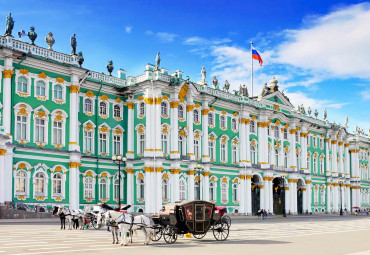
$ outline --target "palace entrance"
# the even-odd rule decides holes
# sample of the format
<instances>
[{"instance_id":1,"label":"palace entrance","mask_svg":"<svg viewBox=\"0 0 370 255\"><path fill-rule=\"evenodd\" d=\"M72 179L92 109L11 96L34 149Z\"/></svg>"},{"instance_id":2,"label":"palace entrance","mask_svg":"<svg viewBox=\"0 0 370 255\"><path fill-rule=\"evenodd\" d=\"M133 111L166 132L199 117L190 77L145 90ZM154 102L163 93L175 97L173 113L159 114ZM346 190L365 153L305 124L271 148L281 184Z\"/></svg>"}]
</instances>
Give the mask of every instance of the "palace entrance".
<instances>
[{"instance_id":1,"label":"palace entrance","mask_svg":"<svg viewBox=\"0 0 370 255\"><path fill-rule=\"evenodd\" d=\"M278 177L273 180L273 213L276 214L283 214L285 209L285 192L283 183L284 181L283 179Z\"/></svg>"},{"instance_id":2,"label":"palace entrance","mask_svg":"<svg viewBox=\"0 0 370 255\"><path fill-rule=\"evenodd\" d=\"M303 212L303 193L305 188L305 184L304 183L300 178L297 183L297 212L298 214L302 214Z\"/></svg>"},{"instance_id":3,"label":"palace entrance","mask_svg":"<svg viewBox=\"0 0 370 255\"><path fill-rule=\"evenodd\" d=\"M260 209L260 189L258 186L258 185L260 182L259 177L256 175L254 175L251 181L251 187L252 211L252 215L256 215Z\"/></svg>"}]
</instances>

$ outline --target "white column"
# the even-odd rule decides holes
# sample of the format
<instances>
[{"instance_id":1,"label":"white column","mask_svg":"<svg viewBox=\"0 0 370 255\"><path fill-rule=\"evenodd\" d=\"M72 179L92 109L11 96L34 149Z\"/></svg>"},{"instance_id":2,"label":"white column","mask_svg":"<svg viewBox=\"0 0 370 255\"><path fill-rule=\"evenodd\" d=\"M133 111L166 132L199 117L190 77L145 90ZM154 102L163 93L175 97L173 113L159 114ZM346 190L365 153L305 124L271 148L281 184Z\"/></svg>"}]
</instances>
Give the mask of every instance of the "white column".
<instances>
[{"instance_id":1,"label":"white column","mask_svg":"<svg viewBox=\"0 0 370 255\"><path fill-rule=\"evenodd\" d=\"M196 172L197 171L190 169L192 170L188 170L188 200L190 201L195 199L194 192L194 175Z\"/></svg>"},{"instance_id":2,"label":"white column","mask_svg":"<svg viewBox=\"0 0 370 255\"><path fill-rule=\"evenodd\" d=\"M250 145L250 129L249 122L250 124L250 119L246 119L245 122L244 129L245 127L245 134L246 140L245 138L246 143L245 146L246 160L247 166L251 166L251 162ZM247 114L246 112L246 116L249 116L248 112ZM263 208L262 206L261 209Z\"/></svg>"},{"instance_id":3,"label":"white column","mask_svg":"<svg viewBox=\"0 0 370 255\"><path fill-rule=\"evenodd\" d=\"M332 156L331 154L332 158L332 175L333 177L337 177L338 175L338 171L337 164L338 166L337 157L337 140L334 140L330 143L332 143Z\"/></svg>"},{"instance_id":4,"label":"white column","mask_svg":"<svg viewBox=\"0 0 370 255\"><path fill-rule=\"evenodd\" d=\"M295 180L295 182L293 184L294 189L292 190L293 196L294 214L295 213L296 214L298 213L297 206L297 180Z\"/></svg>"},{"instance_id":5,"label":"white column","mask_svg":"<svg viewBox=\"0 0 370 255\"><path fill-rule=\"evenodd\" d=\"M126 168L127 178L127 204L132 205L135 203L134 200L134 187L133 182L134 170L129 168Z\"/></svg>"},{"instance_id":6,"label":"white column","mask_svg":"<svg viewBox=\"0 0 370 255\"><path fill-rule=\"evenodd\" d=\"M132 159L134 158L134 115L134 105L136 105L132 102L128 102L126 103L128 110L127 129L127 148L126 157Z\"/></svg>"},{"instance_id":7,"label":"white column","mask_svg":"<svg viewBox=\"0 0 370 255\"><path fill-rule=\"evenodd\" d=\"M188 129L187 144L187 156L191 157L190 158L190 160L195 160L194 149L194 143L193 124L194 120L193 119L193 110L195 106L193 104L192 98L188 98L188 104L186 108L187 112L187 125Z\"/></svg>"},{"instance_id":8,"label":"white column","mask_svg":"<svg viewBox=\"0 0 370 255\"><path fill-rule=\"evenodd\" d=\"M340 174L344 174L344 170L343 157L343 141L339 141L341 142L338 142L339 160L339 166L338 173Z\"/></svg>"},{"instance_id":9,"label":"white column","mask_svg":"<svg viewBox=\"0 0 370 255\"><path fill-rule=\"evenodd\" d=\"M290 194L291 192L289 183L287 186L285 183L284 187L285 199L285 211L287 214L291 211L290 207L291 201L291 196Z\"/></svg>"},{"instance_id":10,"label":"white column","mask_svg":"<svg viewBox=\"0 0 370 255\"><path fill-rule=\"evenodd\" d=\"M145 95L148 96L144 99L146 103L146 109L145 113L146 121L145 142L144 158L145 157L153 157L154 155L154 151L155 143L154 145L155 133L155 113L153 105L153 99L151 95Z\"/></svg>"},{"instance_id":11,"label":"white column","mask_svg":"<svg viewBox=\"0 0 370 255\"><path fill-rule=\"evenodd\" d=\"M79 209L79 193L80 195L79 188L79 184L80 176L79 167L81 166L80 161L80 154L76 153L72 153L74 154L70 154L69 173L69 195L70 209ZM95 194L96 197L99 194Z\"/></svg>"},{"instance_id":12,"label":"white column","mask_svg":"<svg viewBox=\"0 0 370 255\"><path fill-rule=\"evenodd\" d=\"M289 156L289 160L288 164L289 168L296 170L297 168L296 150L295 134L296 130L295 123L291 123L289 132L288 137L290 144Z\"/></svg>"},{"instance_id":13,"label":"white column","mask_svg":"<svg viewBox=\"0 0 370 255\"><path fill-rule=\"evenodd\" d=\"M269 186L270 190L269 195L269 209L270 213L274 213L273 210L273 183L272 181L273 177L270 177Z\"/></svg>"},{"instance_id":14,"label":"white column","mask_svg":"<svg viewBox=\"0 0 370 255\"><path fill-rule=\"evenodd\" d=\"M203 173L203 200L209 201L209 177L211 173L208 165L206 165Z\"/></svg>"},{"instance_id":15,"label":"white column","mask_svg":"<svg viewBox=\"0 0 370 255\"><path fill-rule=\"evenodd\" d=\"M329 159L330 155L329 154L329 148L330 138L326 138L325 141L326 153L325 157L326 167L326 176L331 176L331 166L330 162L331 162Z\"/></svg>"},{"instance_id":16,"label":"white column","mask_svg":"<svg viewBox=\"0 0 370 255\"><path fill-rule=\"evenodd\" d=\"M0 204L6 203L4 202L6 201L5 198L6 189L5 176L5 172L4 170L0 170ZM5 147L1 148L0 149L0 169L5 169L5 155L7 151L5 148Z\"/></svg>"},{"instance_id":17,"label":"white column","mask_svg":"<svg viewBox=\"0 0 370 255\"><path fill-rule=\"evenodd\" d=\"M245 151L246 144L245 127L245 118L242 118L242 115L240 115L239 126L239 136L240 142L239 155L240 153L239 159L241 163L240 165L243 166L246 164L246 149Z\"/></svg>"},{"instance_id":18,"label":"white column","mask_svg":"<svg viewBox=\"0 0 370 255\"><path fill-rule=\"evenodd\" d=\"M265 206L265 187L264 182L262 182L258 185L260 189L260 209L265 209L267 210Z\"/></svg>"},{"instance_id":19,"label":"white column","mask_svg":"<svg viewBox=\"0 0 370 255\"><path fill-rule=\"evenodd\" d=\"M301 129L300 137L301 143L301 169L304 170L305 173L308 173L307 158L307 128L304 126L302 126Z\"/></svg>"},{"instance_id":20,"label":"white column","mask_svg":"<svg viewBox=\"0 0 370 255\"><path fill-rule=\"evenodd\" d=\"M308 185L305 185L302 189L303 194L302 209L304 215L307 211L307 190L306 186Z\"/></svg>"},{"instance_id":21,"label":"white column","mask_svg":"<svg viewBox=\"0 0 370 255\"><path fill-rule=\"evenodd\" d=\"M69 150L72 151L80 151L79 140L78 141L79 133L78 115L79 107L79 84L79 79L77 75L76 74L72 74L71 79L71 84L73 84L69 87L70 91L70 101L69 99L70 107L69 129Z\"/></svg>"},{"instance_id":22,"label":"white column","mask_svg":"<svg viewBox=\"0 0 370 255\"><path fill-rule=\"evenodd\" d=\"M295 206L295 195L296 191L294 185L294 183L295 179L289 179L288 184L289 182L289 191L290 199L290 203L289 207L290 211L291 214L295 214L296 213Z\"/></svg>"},{"instance_id":23,"label":"white column","mask_svg":"<svg viewBox=\"0 0 370 255\"><path fill-rule=\"evenodd\" d=\"M202 162L210 162L210 158L208 154L208 138L209 140L208 131L208 114L209 110L208 108L208 104L205 100L203 103L202 118L202 131L203 135L202 140Z\"/></svg>"},{"instance_id":24,"label":"white column","mask_svg":"<svg viewBox=\"0 0 370 255\"><path fill-rule=\"evenodd\" d=\"M181 172L180 163L178 162L173 162L171 165L171 202L173 203L177 201L179 201L179 175Z\"/></svg>"},{"instance_id":25,"label":"white column","mask_svg":"<svg viewBox=\"0 0 370 255\"><path fill-rule=\"evenodd\" d=\"M351 191L350 187L351 187L350 183L347 183L346 186L346 207L347 211L351 211Z\"/></svg>"},{"instance_id":26,"label":"white column","mask_svg":"<svg viewBox=\"0 0 370 255\"><path fill-rule=\"evenodd\" d=\"M332 192L331 188L331 184L329 181L326 186L326 204L327 212L330 213L331 211L331 192Z\"/></svg>"},{"instance_id":27,"label":"white column","mask_svg":"<svg viewBox=\"0 0 370 255\"><path fill-rule=\"evenodd\" d=\"M155 101L153 105L155 114L154 116L155 118L155 122L154 120L155 127L153 131L155 136L154 139L154 145L155 143L154 149L156 157L163 157L163 153L161 143L161 104L162 98L158 96L158 93L156 97L155 96ZM161 207L160 210L162 207L161 205Z\"/></svg>"},{"instance_id":28,"label":"white column","mask_svg":"<svg viewBox=\"0 0 370 255\"><path fill-rule=\"evenodd\" d=\"M9 136L10 136L11 130L11 115L12 111L11 109L12 105L11 98L12 100L11 93L11 77L14 75L12 58L6 58L4 63L3 80L3 88L2 92L3 96L3 109L2 114L4 133Z\"/></svg>"},{"instance_id":29,"label":"white column","mask_svg":"<svg viewBox=\"0 0 370 255\"><path fill-rule=\"evenodd\" d=\"M338 205L339 201L338 190L338 183L333 183L333 209L334 213L338 212Z\"/></svg>"},{"instance_id":30,"label":"white column","mask_svg":"<svg viewBox=\"0 0 370 255\"><path fill-rule=\"evenodd\" d=\"M252 204L251 187L251 178L253 178L253 175L248 175L250 174L246 175L246 211L247 215L252 215Z\"/></svg>"},{"instance_id":31,"label":"white column","mask_svg":"<svg viewBox=\"0 0 370 255\"><path fill-rule=\"evenodd\" d=\"M145 199L144 197L145 205L145 213L152 213L152 205L153 201L152 198L152 194L154 190L154 187L152 187L152 174L153 168L148 166L143 167L143 168L145 172L144 183L145 184L144 189L144 193Z\"/></svg>"},{"instance_id":32,"label":"white column","mask_svg":"<svg viewBox=\"0 0 370 255\"><path fill-rule=\"evenodd\" d=\"M350 144L346 144L344 145L345 149L345 178L350 178L350 158L348 146Z\"/></svg>"},{"instance_id":33,"label":"white column","mask_svg":"<svg viewBox=\"0 0 370 255\"><path fill-rule=\"evenodd\" d=\"M239 208L239 212L242 213L246 213L245 206L245 174L243 170L239 172L240 187L239 189L240 195Z\"/></svg>"},{"instance_id":34,"label":"white column","mask_svg":"<svg viewBox=\"0 0 370 255\"><path fill-rule=\"evenodd\" d=\"M175 94L175 96L170 103L171 111L171 117L170 121L171 125L171 144L170 157L171 159L175 159L180 158L179 150L178 145L178 107L179 103L178 101L177 94Z\"/></svg>"},{"instance_id":35,"label":"white column","mask_svg":"<svg viewBox=\"0 0 370 255\"><path fill-rule=\"evenodd\" d=\"M4 197L5 201L8 202L12 201L13 195L13 188L12 184L13 176L13 155L14 155L13 151L13 147L8 146L6 149L7 151L5 155L4 170L4 186L5 190Z\"/></svg>"},{"instance_id":36,"label":"white column","mask_svg":"<svg viewBox=\"0 0 370 255\"><path fill-rule=\"evenodd\" d=\"M267 126L269 123L266 115L260 115L260 118L257 124L258 130L258 164L260 164L262 169L268 169L269 167L268 158L267 160L268 152L268 141L267 130Z\"/></svg>"},{"instance_id":37,"label":"white column","mask_svg":"<svg viewBox=\"0 0 370 255\"><path fill-rule=\"evenodd\" d=\"M162 173L163 167L157 166L155 170L155 179L156 177L155 189L156 191L154 195L155 196L154 198L156 202L153 213L159 212L162 208L163 201L162 192Z\"/></svg>"}]
</instances>

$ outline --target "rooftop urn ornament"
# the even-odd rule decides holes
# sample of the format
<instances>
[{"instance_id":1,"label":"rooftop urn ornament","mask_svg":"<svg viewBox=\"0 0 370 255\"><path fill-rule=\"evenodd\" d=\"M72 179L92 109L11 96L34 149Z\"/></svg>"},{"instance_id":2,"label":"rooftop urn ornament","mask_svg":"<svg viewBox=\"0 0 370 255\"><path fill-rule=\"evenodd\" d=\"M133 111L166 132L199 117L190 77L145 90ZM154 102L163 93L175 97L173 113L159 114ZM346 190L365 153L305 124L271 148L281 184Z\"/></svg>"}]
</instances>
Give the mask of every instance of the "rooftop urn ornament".
<instances>
[{"instance_id":1,"label":"rooftop urn ornament","mask_svg":"<svg viewBox=\"0 0 370 255\"><path fill-rule=\"evenodd\" d=\"M29 38L31 41L31 45L35 45L34 42L35 41L37 37L37 32L36 34L35 29L32 25L30 28L30 30L27 34Z\"/></svg>"},{"instance_id":2,"label":"rooftop urn ornament","mask_svg":"<svg viewBox=\"0 0 370 255\"><path fill-rule=\"evenodd\" d=\"M113 63L113 61L111 60L109 61L108 62L107 69L111 77L111 74L114 68Z\"/></svg>"},{"instance_id":3,"label":"rooftop urn ornament","mask_svg":"<svg viewBox=\"0 0 370 255\"><path fill-rule=\"evenodd\" d=\"M229 92L230 85L228 81L226 79L224 86L224 90L225 92Z\"/></svg>"},{"instance_id":4,"label":"rooftop urn ornament","mask_svg":"<svg viewBox=\"0 0 370 255\"><path fill-rule=\"evenodd\" d=\"M84 58L82 52L79 52L77 55L77 61L80 67L81 67L84 61Z\"/></svg>"},{"instance_id":5,"label":"rooftop urn ornament","mask_svg":"<svg viewBox=\"0 0 370 255\"><path fill-rule=\"evenodd\" d=\"M312 112L310 107L309 106L307 112L310 117L311 113Z\"/></svg>"},{"instance_id":6,"label":"rooftop urn ornament","mask_svg":"<svg viewBox=\"0 0 370 255\"><path fill-rule=\"evenodd\" d=\"M347 128L348 126L348 115L346 115L345 120L344 127Z\"/></svg>"},{"instance_id":7,"label":"rooftop urn ornament","mask_svg":"<svg viewBox=\"0 0 370 255\"><path fill-rule=\"evenodd\" d=\"M155 70L159 70L160 63L161 59L160 56L160 52L158 52L155 59L155 64L156 62L155 66Z\"/></svg>"},{"instance_id":8,"label":"rooftop urn ornament","mask_svg":"<svg viewBox=\"0 0 370 255\"><path fill-rule=\"evenodd\" d=\"M76 55L76 51L77 43L75 33L74 33L71 38L70 41L70 43L72 48L71 55L73 55L71 56Z\"/></svg>"},{"instance_id":9,"label":"rooftop urn ornament","mask_svg":"<svg viewBox=\"0 0 370 255\"><path fill-rule=\"evenodd\" d=\"M5 35L6 36L12 36L12 32L14 25L14 21L12 17L11 18L11 14L10 12L6 19Z\"/></svg>"},{"instance_id":10,"label":"rooftop urn ornament","mask_svg":"<svg viewBox=\"0 0 370 255\"><path fill-rule=\"evenodd\" d=\"M206 81L206 73L207 73L204 66L203 66L201 71L202 77L202 83L203 85L207 84Z\"/></svg>"},{"instance_id":11,"label":"rooftop urn ornament","mask_svg":"<svg viewBox=\"0 0 370 255\"><path fill-rule=\"evenodd\" d=\"M325 107L323 115L324 119L323 120L325 121L327 117L327 112Z\"/></svg>"},{"instance_id":12,"label":"rooftop urn ornament","mask_svg":"<svg viewBox=\"0 0 370 255\"><path fill-rule=\"evenodd\" d=\"M213 78L212 85L213 83L213 88L216 89L218 89L218 81L215 75Z\"/></svg>"},{"instance_id":13,"label":"rooftop urn ornament","mask_svg":"<svg viewBox=\"0 0 370 255\"><path fill-rule=\"evenodd\" d=\"M54 50L52 48L53 44L54 46L55 40L53 37L53 33L51 32L49 32L47 37L45 37L45 40L49 47L48 49L50 50Z\"/></svg>"},{"instance_id":14,"label":"rooftop urn ornament","mask_svg":"<svg viewBox=\"0 0 370 255\"><path fill-rule=\"evenodd\" d=\"M318 112L316 108L314 114L317 120L318 114Z\"/></svg>"},{"instance_id":15,"label":"rooftop urn ornament","mask_svg":"<svg viewBox=\"0 0 370 255\"><path fill-rule=\"evenodd\" d=\"M275 76L273 76L272 80L270 82L270 88L271 92L276 92L278 89L278 82L275 78Z\"/></svg>"}]
</instances>

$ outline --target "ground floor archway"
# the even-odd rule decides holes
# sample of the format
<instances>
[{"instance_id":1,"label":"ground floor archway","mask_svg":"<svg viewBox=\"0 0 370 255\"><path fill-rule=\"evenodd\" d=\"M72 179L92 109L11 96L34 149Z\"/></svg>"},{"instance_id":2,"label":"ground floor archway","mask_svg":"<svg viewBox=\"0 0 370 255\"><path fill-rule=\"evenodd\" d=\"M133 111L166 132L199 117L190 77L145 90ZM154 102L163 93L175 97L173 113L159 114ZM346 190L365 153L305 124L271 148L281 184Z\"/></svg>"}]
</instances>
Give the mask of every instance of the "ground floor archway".
<instances>
[{"instance_id":1,"label":"ground floor archway","mask_svg":"<svg viewBox=\"0 0 370 255\"><path fill-rule=\"evenodd\" d=\"M252 214L254 215L258 214L258 212L260 209L260 194L261 194L259 186L258 186L260 182L259 176L255 175L254 175L251 181L251 188L252 210Z\"/></svg>"},{"instance_id":2,"label":"ground floor archway","mask_svg":"<svg viewBox=\"0 0 370 255\"><path fill-rule=\"evenodd\" d=\"M283 214L285 209L285 198L284 181L283 179L278 177L273 180L273 213L276 214Z\"/></svg>"}]
</instances>

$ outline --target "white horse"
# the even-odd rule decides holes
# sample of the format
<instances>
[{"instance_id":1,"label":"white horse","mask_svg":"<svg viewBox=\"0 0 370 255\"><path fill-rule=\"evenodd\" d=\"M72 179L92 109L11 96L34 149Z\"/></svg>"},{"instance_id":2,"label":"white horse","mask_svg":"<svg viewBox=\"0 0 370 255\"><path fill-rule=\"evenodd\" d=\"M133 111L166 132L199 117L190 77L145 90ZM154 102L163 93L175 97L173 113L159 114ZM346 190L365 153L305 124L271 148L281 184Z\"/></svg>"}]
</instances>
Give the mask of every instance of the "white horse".
<instances>
[{"instance_id":1,"label":"white horse","mask_svg":"<svg viewBox=\"0 0 370 255\"><path fill-rule=\"evenodd\" d=\"M142 230L145 237L144 245L148 245L154 233L153 228L152 230L150 220L146 215L133 216L130 214L124 214L120 212L117 212L113 210L109 210L104 214L107 225L112 225L117 224L122 236L121 245L127 246L128 244L127 236L130 234L132 243L132 232L138 230Z\"/></svg>"},{"instance_id":2,"label":"white horse","mask_svg":"<svg viewBox=\"0 0 370 255\"><path fill-rule=\"evenodd\" d=\"M59 206L57 214L58 216L64 214L66 219L68 223L68 230L71 230L72 228L72 220L80 220L80 229L83 230L84 228L85 215L84 211L80 209L74 210L68 208L60 207Z\"/></svg>"},{"instance_id":3,"label":"white horse","mask_svg":"<svg viewBox=\"0 0 370 255\"><path fill-rule=\"evenodd\" d=\"M97 217L97 224L99 228L103 225L103 218L105 223L105 224L110 227L111 233L112 231L113 244L118 244L119 240L118 229L118 224L114 222L108 223L106 221L106 212L102 212L102 213L97 214L96 219Z\"/></svg>"}]
</instances>

